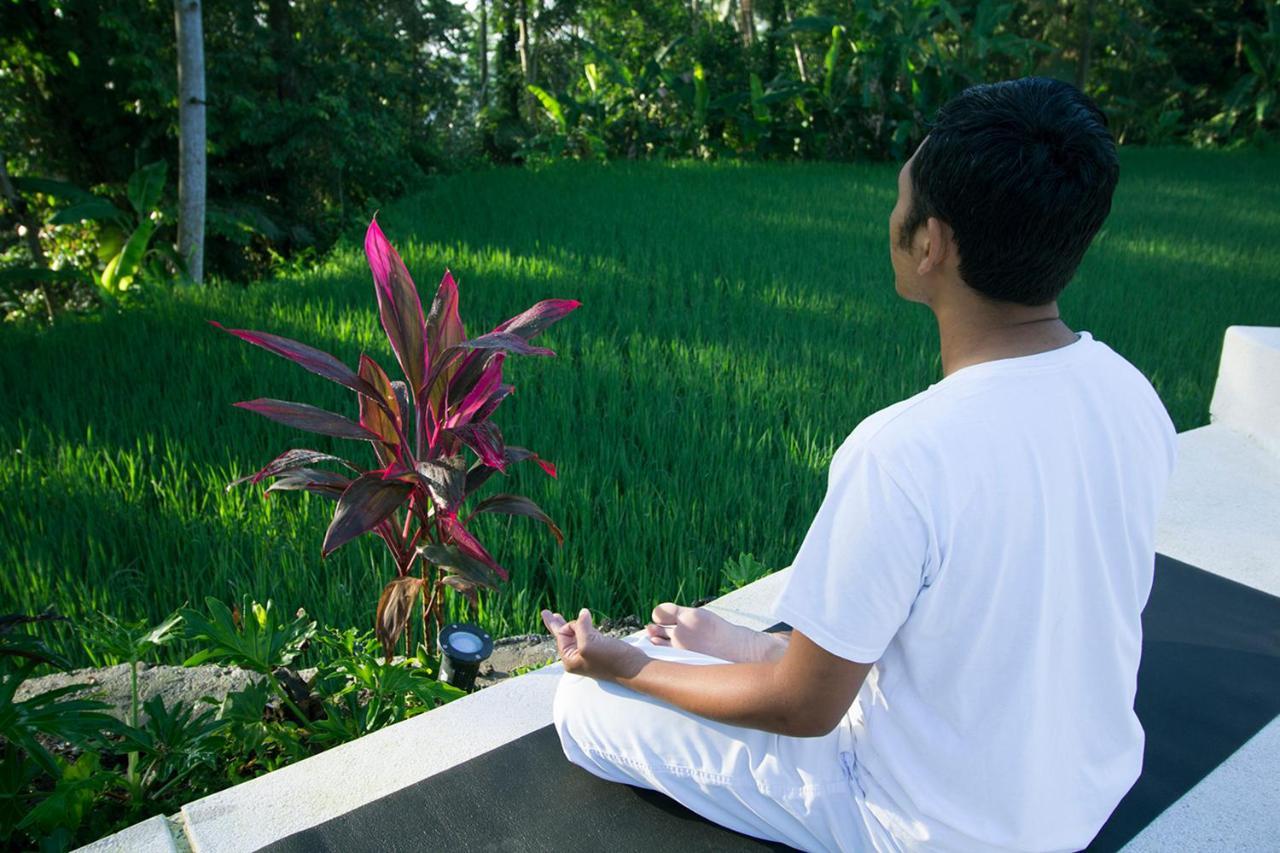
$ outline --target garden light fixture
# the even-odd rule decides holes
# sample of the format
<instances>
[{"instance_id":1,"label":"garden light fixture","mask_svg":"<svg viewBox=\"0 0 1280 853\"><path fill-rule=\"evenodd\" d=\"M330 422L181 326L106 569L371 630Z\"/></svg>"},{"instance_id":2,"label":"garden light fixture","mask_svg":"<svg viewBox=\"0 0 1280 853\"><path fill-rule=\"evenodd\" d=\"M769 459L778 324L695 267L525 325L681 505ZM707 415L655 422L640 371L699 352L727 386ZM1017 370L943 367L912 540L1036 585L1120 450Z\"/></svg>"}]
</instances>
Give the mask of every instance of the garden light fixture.
<instances>
[{"instance_id":1,"label":"garden light fixture","mask_svg":"<svg viewBox=\"0 0 1280 853\"><path fill-rule=\"evenodd\" d=\"M440 680L466 691L472 691L480 663L492 655L493 643L488 633L476 625L452 623L442 629L439 640L442 653Z\"/></svg>"}]
</instances>

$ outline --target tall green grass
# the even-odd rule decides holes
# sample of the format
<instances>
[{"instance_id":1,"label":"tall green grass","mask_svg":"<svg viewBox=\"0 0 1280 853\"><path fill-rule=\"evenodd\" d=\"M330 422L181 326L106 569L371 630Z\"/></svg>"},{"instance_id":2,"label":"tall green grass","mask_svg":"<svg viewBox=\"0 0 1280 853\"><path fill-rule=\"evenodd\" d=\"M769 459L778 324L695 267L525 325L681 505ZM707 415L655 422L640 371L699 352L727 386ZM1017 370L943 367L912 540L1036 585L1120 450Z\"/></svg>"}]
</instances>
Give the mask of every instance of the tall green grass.
<instances>
[{"instance_id":1,"label":"tall green grass","mask_svg":"<svg viewBox=\"0 0 1280 853\"><path fill-rule=\"evenodd\" d=\"M518 389L494 416L508 438L558 463L557 481L528 465L487 489L528 493L564 528L563 548L528 519L480 518L477 532L513 574L505 590L482 598L482 621L495 634L538 630L538 607L643 615L660 599L691 600L718 590L725 561L747 551L770 567L789 563L822 497L829 455L862 417L937 381L936 330L928 310L895 297L887 246L887 218L894 201L896 166L692 164L567 165L538 172L498 169L440 179L379 216L428 299L447 265L459 280L467 329L482 332L540 298L578 298L584 306L538 340L558 351L556 359L511 359L506 376ZM322 347L354 365L361 350L394 365L377 320L368 268L352 242L315 271L265 286L181 291L152 308L104 319L65 320L49 331L0 330L0 611L37 610L50 603L73 618L98 607L121 615L158 617L182 602L246 592L337 624L367 625L391 564L374 541L358 541L321 561L320 544L333 504L296 492L265 499L251 487L223 488L288 447L335 448L339 443L286 429L230 405L264 395L354 412L351 393L207 326L206 319L283 334ZM1113 213L1061 303L1065 319L1113 346L1151 377L1181 430L1205 423L1224 328L1231 324L1280 325L1280 159L1261 155L1127 150Z\"/></svg>"}]
</instances>

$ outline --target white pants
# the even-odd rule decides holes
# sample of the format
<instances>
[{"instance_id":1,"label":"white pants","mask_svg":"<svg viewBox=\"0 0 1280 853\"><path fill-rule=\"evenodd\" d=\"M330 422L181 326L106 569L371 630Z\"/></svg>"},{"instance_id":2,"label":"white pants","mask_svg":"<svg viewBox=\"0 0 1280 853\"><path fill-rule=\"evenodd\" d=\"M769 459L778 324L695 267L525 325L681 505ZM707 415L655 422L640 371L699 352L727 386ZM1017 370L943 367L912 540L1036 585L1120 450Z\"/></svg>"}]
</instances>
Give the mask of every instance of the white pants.
<instances>
[{"instance_id":1,"label":"white pants","mask_svg":"<svg viewBox=\"0 0 1280 853\"><path fill-rule=\"evenodd\" d=\"M834 731L822 737L798 738L716 722L615 684L568 673L562 675L554 698L553 719L567 758L600 778L659 791L707 819L749 836L787 844L805 851L868 851L883 849L884 830L865 809L852 770L852 722L848 715ZM667 646L655 646L644 637L628 640L641 646L650 657L692 664L725 663L720 659Z\"/></svg>"}]
</instances>

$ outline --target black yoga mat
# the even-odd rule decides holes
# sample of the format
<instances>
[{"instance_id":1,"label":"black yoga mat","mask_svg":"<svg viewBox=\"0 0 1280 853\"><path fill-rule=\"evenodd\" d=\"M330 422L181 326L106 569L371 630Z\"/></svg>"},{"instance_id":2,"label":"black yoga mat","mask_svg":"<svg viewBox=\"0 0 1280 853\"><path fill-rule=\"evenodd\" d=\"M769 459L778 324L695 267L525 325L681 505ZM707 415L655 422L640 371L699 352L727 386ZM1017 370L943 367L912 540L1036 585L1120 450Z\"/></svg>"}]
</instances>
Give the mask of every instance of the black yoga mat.
<instances>
[{"instance_id":1,"label":"black yoga mat","mask_svg":"<svg viewBox=\"0 0 1280 853\"><path fill-rule=\"evenodd\" d=\"M789 850L785 845L767 843L718 827L657 792L603 781L565 760L554 728L547 726L427 779L263 848L274 853L310 853L314 851L550 851L567 847L574 850L639 851L668 848L713 851ZM1088 850L1116 851L1280 712L1280 599L1159 555L1151 597L1143 614L1144 642L1135 706L1147 734L1143 773Z\"/></svg>"}]
</instances>

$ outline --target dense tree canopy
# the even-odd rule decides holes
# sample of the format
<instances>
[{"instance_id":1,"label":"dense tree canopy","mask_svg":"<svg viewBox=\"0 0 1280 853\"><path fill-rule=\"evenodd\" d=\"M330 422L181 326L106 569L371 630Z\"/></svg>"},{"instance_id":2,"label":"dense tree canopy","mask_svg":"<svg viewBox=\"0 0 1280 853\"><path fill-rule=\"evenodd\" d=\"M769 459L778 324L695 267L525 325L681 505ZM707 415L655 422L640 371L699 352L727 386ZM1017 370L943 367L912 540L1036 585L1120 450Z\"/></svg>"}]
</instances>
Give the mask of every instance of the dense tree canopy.
<instances>
[{"instance_id":1,"label":"dense tree canopy","mask_svg":"<svg viewBox=\"0 0 1280 853\"><path fill-rule=\"evenodd\" d=\"M830 159L903 158L925 132L923 124L941 103L970 84L1034 73L1072 80L1100 101L1121 143L1243 144L1273 136L1280 112L1274 101L1280 74L1280 5L1272 0L1009 0L657 0L641 4L602 0L392 0L376 4L303 0L228 0L206 6L204 26L208 100L209 220L207 268L221 278L252 279L295 253L324 249L346 225L435 170L562 156L601 158L724 157ZM176 60L172 3L156 0L15 0L0 9L0 151L10 176L52 178L119 198L130 175L147 163L177 160ZM48 265L103 265L75 241L94 241L84 225L41 226L65 199L30 191L1 213L0 266L32 263L18 205L48 245ZM160 241L171 241L175 186L170 181L157 214Z\"/></svg>"}]
</instances>

